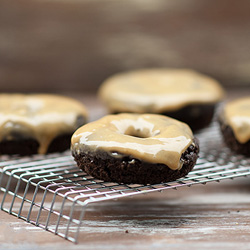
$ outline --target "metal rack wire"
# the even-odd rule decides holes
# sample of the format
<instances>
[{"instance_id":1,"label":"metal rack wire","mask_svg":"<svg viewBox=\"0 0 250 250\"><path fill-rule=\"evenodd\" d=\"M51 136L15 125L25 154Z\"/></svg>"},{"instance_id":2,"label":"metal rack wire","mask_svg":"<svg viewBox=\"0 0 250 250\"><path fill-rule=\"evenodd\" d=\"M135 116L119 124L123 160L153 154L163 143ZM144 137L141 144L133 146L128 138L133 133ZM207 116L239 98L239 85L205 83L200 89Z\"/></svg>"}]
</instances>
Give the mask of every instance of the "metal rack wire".
<instances>
[{"instance_id":1,"label":"metal rack wire","mask_svg":"<svg viewBox=\"0 0 250 250\"><path fill-rule=\"evenodd\" d=\"M87 175L76 167L74 162L68 151L66 154L55 154L47 156L37 156L13 159L5 156L1 158L0 165L0 175L1 209L15 216L75 243L77 242L80 229L84 220L84 215L87 205L94 202L101 202L112 199L169 189L176 189L181 187L210 182L250 175L250 159L240 155L233 155L223 144L216 124L213 124L211 127L200 132L197 136L200 141L201 150L200 157L194 169L189 175L184 178L171 182L152 185L130 185L104 182Z\"/></svg>"}]
</instances>

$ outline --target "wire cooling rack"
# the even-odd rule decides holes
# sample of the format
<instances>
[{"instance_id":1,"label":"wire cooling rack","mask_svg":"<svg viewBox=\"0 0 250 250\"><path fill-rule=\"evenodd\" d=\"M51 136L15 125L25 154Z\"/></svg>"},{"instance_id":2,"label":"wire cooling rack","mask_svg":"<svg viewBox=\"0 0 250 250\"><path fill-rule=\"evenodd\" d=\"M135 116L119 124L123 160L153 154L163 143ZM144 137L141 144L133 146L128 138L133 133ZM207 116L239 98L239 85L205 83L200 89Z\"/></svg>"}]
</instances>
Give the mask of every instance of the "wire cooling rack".
<instances>
[{"instance_id":1,"label":"wire cooling rack","mask_svg":"<svg viewBox=\"0 0 250 250\"><path fill-rule=\"evenodd\" d=\"M55 154L47 156L38 156L15 159L6 157L2 157L0 163L0 189L2 194L1 209L34 225L56 234L76 244L81 226L84 222L84 215L87 205L94 202L101 202L112 199L169 189L175 189L186 186L191 186L195 184L204 184L208 182L217 181L250 175L250 159L240 155L234 155L223 145L217 124L215 124L196 135L199 139L201 148L200 157L193 171L187 176L176 181L152 185L129 185L105 182L93 178L77 168L69 152L62 154Z\"/></svg>"}]
</instances>

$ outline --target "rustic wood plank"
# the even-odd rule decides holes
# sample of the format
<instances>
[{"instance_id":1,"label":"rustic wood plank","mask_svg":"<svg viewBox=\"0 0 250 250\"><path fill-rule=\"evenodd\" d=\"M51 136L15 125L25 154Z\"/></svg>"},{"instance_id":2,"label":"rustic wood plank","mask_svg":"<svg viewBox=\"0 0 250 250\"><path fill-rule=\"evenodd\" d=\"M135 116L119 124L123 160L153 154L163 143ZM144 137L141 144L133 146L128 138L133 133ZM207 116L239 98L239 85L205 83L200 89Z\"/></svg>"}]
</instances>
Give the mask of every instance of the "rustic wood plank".
<instances>
[{"instance_id":1,"label":"rustic wood plank","mask_svg":"<svg viewBox=\"0 0 250 250\"><path fill-rule=\"evenodd\" d=\"M164 192L138 196L133 198L127 198L116 201L103 202L89 206L81 231L79 245L74 245L54 235L44 231L17 218L11 216L4 212L0 212L1 229L0 246L14 246L19 249L23 249L34 246L38 249L43 249L43 247L52 247L78 249L123 249L127 246L131 246L131 249L148 249L155 246L159 249L163 249L167 245L175 249L182 249L187 246L202 247L206 250L209 246L215 248L220 246L223 249L230 249L237 246L241 249L247 249L250 245L250 235L249 231L250 215L250 191L249 178L240 178L240 179L224 181L220 183L210 183L205 186L201 185L194 186L190 188L181 188L178 190L168 190Z\"/></svg>"},{"instance_id":2,"label":"rustic wood plank","mask_svg":"<svg viewBox=\"0 0 250 250\"><path fill-rule=\"evenodd\" d=\"M50 0L21 0L16 1L2 0L0 6L0 91L55 91L64 90L79 91L96 90L100 83L107 77L116 72L138 68L149 67L190 67L218 78L225 86L234 85L250 86L250 55L249 51L250 29L249 0L242 0L237 3L233 0L220 0L212 3L208 0L149 0L145 1L137 0L91 0L66 0L62 1Z\"/></svg>"}]
</instances>

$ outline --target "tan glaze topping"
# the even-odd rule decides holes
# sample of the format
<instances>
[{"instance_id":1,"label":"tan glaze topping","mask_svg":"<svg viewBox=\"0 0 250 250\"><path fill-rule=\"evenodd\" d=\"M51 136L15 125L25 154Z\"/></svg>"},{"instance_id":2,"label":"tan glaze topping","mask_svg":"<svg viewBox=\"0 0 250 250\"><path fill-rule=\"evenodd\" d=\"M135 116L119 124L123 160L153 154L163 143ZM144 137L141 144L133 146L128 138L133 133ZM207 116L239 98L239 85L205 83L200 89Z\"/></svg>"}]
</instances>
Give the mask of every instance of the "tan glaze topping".
<instances>
[{"instance_id":1,"label":"tan glaze topping","mask_svg":"<svg viewBox=\"0 0 250 250\"><path fill-rule=\"evenodd\" d=\"M171 169L176 170L182 168L181 155L193 142L193 135L191 130L186 124L165 116L160 115L148 114L141 115L135 114L120 114L118 115L109 115L104 117L97 121L85 125L80 128L73 134L71 142L72 144L71 149L79 154L82 152L94 152L99 149L103 150L115 157L130 156L146 162L155 163L159 163L167 165Z\"/></svg>"},{"instance_id":2,"label":"tan glaze topping","mask_svg":"<svg viewBox=\"0 0 250 250\"><path fill-rule=\"evenodd\" d=\"M112 112L129 112L146 113L144 112L160 113L177 110L189 104L206 103L204 104L216 103L223 98L224 93L218 82L211 78L191 70L177 69L148 69L118 74L106 80L102 85L99 92L100 97Z\"/></svg>"},{"instance_id":3,"label":"tan glaze topping","mask_svg":"<svg viewBox=\"0 0 250 250\"><path fill-rule=\"evenodd\" d=\"M40 144L38 153L45 154L47 151L49 144L58 136L65 133L73 133L77 128L76 120L79 115L86 117L87 114L85 109L82 104L70 98L55 95L37 94L32 95L14 94L0 94L0 141L5 140L13 140L13 133L21 134L27 137L36 139Z\"/></svg>"},{"instance_id":4,"label":"tan glaze topping","mask_svg":"<svg viewBox=\"0 0 250 250\"><path fill-rule=\"evenodd\" d=\"M248 97L244 98L238 99L229 103L225 105L224 112L224 117L226 122L232 129L236 138L239 142L243 144L250 140L250 97Z\"/></svg>"}]
</instances>

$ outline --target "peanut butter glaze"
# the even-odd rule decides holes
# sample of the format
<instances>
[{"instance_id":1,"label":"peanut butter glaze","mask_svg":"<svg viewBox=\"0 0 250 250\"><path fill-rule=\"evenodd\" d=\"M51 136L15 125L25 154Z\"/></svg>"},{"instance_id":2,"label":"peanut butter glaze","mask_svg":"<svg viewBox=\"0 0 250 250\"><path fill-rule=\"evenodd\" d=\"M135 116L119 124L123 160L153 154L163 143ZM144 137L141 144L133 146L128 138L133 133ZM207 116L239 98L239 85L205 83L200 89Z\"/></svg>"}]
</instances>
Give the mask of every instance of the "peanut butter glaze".
<instances>
[{"instance_id":1,"label":"peanut butter glaze","mask_svg":"<svg viewBox=\"0 0 250 250\"><path fill-rule=\"evenodd\" d=\"M71 142L71 150L79 154L82 152L89 152L91 153L99 150L103 150L111 155L115 157L129 156L150 163L159 163L167 165L171 169L176 170L182 168L181 155L193 142L193 135L191 129L186 124L165 116L150 114L145 114L141 115L135 114L120 114L118 115L109 115L104 117L99 120L85 125L80 128L73 134Z\"/></svg>"},{"instance_id":2,"label":"peanut butter glaze","mask_svg":"<svg viewBox=\"0 0 250 250\"><path fill-rule=\"evenodd\" d=\"M244 97L246 98L242 98L238 99L226 104L224 108L224 112L223 114L225 121L225 123L231 127L237 140L241 143L245 143L250 140L250 97Z\"/></svg>"},{"instance_id":3,"label":"peanut butter glaze","mask_svg":"<svg viewBox=\"0 0 250 250\"><path fill-rule=\"evenodd\" d=\"M115 75L106 80L102 85L99 91L99 96L107 106L111 112L132 112L143 113L147 112L158 113L162 113L168 111L175 111L189 104L205 103L206 104L219 102L223 98L224 93L218 82L211 78L191 70L177 69L147 69L143 70L133 71Z\"/></svg>"},{"instance_id":4,"label":"peanut butter glaze","mask_svg":"<svg viewBox=\"0 0 250 250\"><path fill-rule=\"evenodd\" d=\"M67 133L72 133L80 126L76 124L79 116L84 117L85 121L87 114L85 107L80 103L70 98L56 95L38 94L31 95L19 94L0 94L0 141L9 140L15 140L17 136L25 138L35 138L39 143L39 154L45 154L51 142L58 136Z\"/></svg>"}]
</instances>

